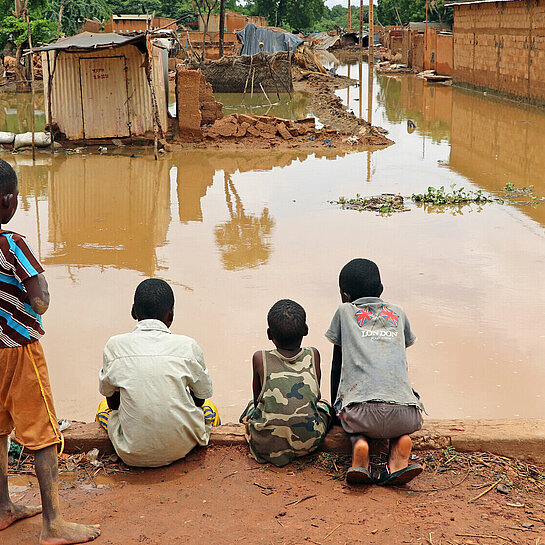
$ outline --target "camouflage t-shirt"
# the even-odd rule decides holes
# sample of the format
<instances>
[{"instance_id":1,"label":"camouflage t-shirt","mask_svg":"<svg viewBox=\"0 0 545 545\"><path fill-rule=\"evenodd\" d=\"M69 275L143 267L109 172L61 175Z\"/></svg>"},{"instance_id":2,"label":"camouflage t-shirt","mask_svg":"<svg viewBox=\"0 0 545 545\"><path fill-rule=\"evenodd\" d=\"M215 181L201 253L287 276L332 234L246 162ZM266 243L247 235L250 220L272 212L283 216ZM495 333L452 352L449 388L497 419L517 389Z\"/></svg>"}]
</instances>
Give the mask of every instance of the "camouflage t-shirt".
<instances>
[{"instance_id":1,"label":"camouflage t-shirt","mask_svg":"<svg viewBox=\"0 0 545 545\"><path fill-rule=\"evenodd\" d=\"M320 400L320 392L314 365L314 356L311 348L302 348L298 354L288 359L275 350L263 351L264 383L254 411L249 415L247 425L249 446L252 454L259 463L272 463L278 466L283 466L298 457L308 454L317 448L327 432L330 420L329 414L325 411L326 403L321 411L318 407Z\"/></svg>"}]
</instances>

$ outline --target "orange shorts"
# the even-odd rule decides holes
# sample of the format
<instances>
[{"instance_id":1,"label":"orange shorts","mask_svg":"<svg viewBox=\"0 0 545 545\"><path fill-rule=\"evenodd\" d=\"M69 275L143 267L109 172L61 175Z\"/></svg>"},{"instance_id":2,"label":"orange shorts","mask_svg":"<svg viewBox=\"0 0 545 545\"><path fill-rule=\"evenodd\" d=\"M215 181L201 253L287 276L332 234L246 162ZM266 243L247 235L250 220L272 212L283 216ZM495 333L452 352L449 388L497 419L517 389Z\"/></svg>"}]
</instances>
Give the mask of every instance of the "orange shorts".
<instances>
[{"instance_id":1,"label":"orange shorts","mask_svg":"<svg viewBox=\"0 0 545 545\"><path fill-rule=\"evenodd\" d=\"M42 347L39 340L24 346L0 349L0 435L8 435L15 428L15 440L30 450L38 450L60 442L58 428L53 426L46 405L46 401L56 426L57 420L55 415L47 367ZM31 352L38 371L45 396L45 400L30 356L29 349Z\"/></svg>"}]
</instances>

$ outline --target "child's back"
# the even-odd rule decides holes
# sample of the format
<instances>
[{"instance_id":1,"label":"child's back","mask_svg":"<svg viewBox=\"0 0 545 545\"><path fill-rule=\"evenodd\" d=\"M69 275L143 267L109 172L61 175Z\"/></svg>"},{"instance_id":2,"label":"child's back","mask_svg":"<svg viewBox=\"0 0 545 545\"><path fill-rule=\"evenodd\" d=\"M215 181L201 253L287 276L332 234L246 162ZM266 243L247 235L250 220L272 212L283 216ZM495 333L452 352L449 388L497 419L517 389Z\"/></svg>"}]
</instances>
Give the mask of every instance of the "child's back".
<instances>
[{"instance_id":1,"label":"child's back","mask_svg":"<svg viewBox=\"0 0 545 545\"><path fill-rule=\"evenodd\" d=\"M378 268L375 263L364 259L354 259L341 270L339 281L342 303L335 314L325 336L335 344L331 376L332 399L344 429L350 436L353 446L352 466L347 473L347 480L352 483L368 484L376 481L369 471L369 439L390 439L389 468L379 479L379 484L397 485L406 483L423 470L421 466L408 464L412 443L409 435L421 428L423 407L418 396L409 383L406 348L417 341L402 307L384 302L380 297L383 289Z\"/></svg>"},{"instance_id":2,"label":"child's back","mask_svg":"<svg viewBox=\"0 0 545 545\"><path fill-rule=\"evenodd\" d=\"M320 359L318 351L313 347L301 348L301 340L308 332L304 309L295 302L288 300L281 300L272 307L268 315L268 336L276 346L276 350L260 351L253 355L253 387L254 397L240 420L247 424L247 437L252 455L259 463L272 463L278 466L283 466L296 458L314 451L323 439L331 423L331 417L327 403L320 400Z\"/></svg>"},{"instance_id":3,"label":"child's back","mask_svg":"<svg viewBox=\"0 0 545 545\"><path fill-rule=\"evenodd\" d=\"M328 423L321 417L318 407L320 392L315 366L314 350L308 347L301 349L299 353L290 358L283 356L276 350L262 351L264 383L251 418L248 422L249 442L250 448L257 461L264 463L272 462L277 465L285 465L295 458L311 452L317 448L325 435Z\"/></svg>"}]
</instances>

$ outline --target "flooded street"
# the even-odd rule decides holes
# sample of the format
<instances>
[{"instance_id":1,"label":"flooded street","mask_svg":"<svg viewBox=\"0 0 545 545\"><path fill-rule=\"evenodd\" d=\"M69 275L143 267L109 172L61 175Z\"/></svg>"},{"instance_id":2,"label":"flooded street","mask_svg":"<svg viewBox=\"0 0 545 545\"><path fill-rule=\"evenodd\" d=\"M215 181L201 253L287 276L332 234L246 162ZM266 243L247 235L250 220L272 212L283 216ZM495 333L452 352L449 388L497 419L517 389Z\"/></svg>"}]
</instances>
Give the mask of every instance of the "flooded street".
<instances>
[{"instance_id":1,"label":"flooded street","mask_svg":"<svg viewBox=\"0 0 545 545\"><path fill-rule=\"evenodd\" d=\"M47 335L43 338L59 417L92 421L99 400L97 375L102 363L102 349L109 336L132 330L131 303L136 284L150 275L170 281L177 296L173 331L194 337L203 349L224 423L236 420L251 395L251 356L255 350L270 347L266 337L266 313L279 298L293 298L306 308L310 332L305 342L317 347L323 356L322 394L329 399L330 345L323 335L340 300L337 283L339 269L353 257L367 257L379 263L385 288L383 299L403 305L419 341L407 353L414 388L420 393L430 418L503 418L543 416L545 405L545 331L540 321L545 317L545 206L510 203L475 205L453 210L409 206L411 211L387 217L341 209L328 202L341 196L424 193L429 186L460 186L501 196L506 182L521 188L533 185L537 197L545 196L545 111L448 87L429 85L411 75L392 77L374 75L372 123L388 130L396 145L374 152L336 153L335 149L318 154L269 150L231 151L187 151L168 154L155 161L151 153L124 151L124 155L58 154L39 153L34 167L29 154L1 155L15 167L20 178L20 210L7 228L25 234L45 266L53 301L44 321ZM362 86L336 92L357 114L367 118L368 70L365 63L361 69ZM0 100L0 131L22 122L16 105ZM302 96L293 105L270 111L272 115L303 117L309 106ZM359 79L360 67L343 65L337 72ZM241 102L235 97L218 97L231 108ZM415 132L407 132L408 118L416 124Z\"/></svg>"}]
</instances>

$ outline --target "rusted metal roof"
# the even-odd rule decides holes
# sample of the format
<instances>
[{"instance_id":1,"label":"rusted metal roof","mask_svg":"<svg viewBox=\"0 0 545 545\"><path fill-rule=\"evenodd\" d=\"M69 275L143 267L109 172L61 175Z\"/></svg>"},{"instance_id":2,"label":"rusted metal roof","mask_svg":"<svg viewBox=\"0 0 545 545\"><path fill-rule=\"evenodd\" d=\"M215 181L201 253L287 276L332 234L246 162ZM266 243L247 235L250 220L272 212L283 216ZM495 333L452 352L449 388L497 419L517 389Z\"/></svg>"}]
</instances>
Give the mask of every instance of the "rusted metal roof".
<instances>
[{"instance_id":1,"label":"rusted metal roof","mask_svg":"<svg viewBox=\"0 0 545 545\"><path fill-rule=\"evenodd\" d=\"M131 36L114 33L98 33L84 32L73 36L62 39L54 43L38 48L34 49L35 52L56 50L60 51L73 50L90 50L116 47L120 47L131 44L136 46L143 54L146 50L146 34L140 34Z\"/></svg>"}]
</instances>

